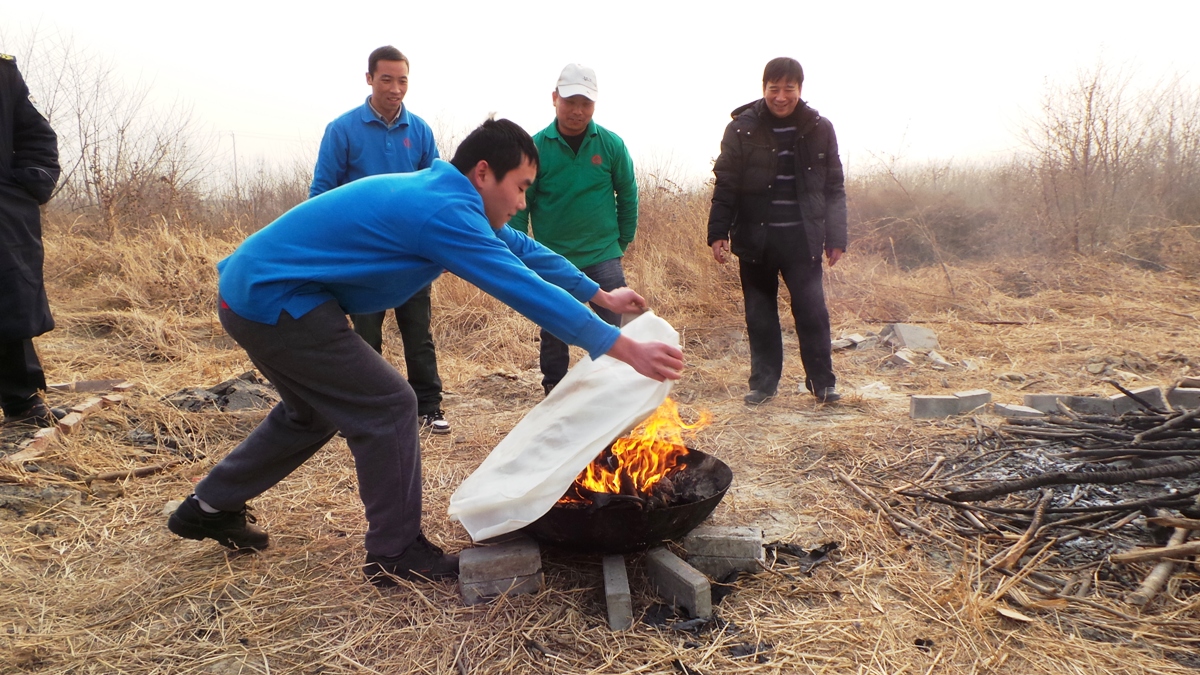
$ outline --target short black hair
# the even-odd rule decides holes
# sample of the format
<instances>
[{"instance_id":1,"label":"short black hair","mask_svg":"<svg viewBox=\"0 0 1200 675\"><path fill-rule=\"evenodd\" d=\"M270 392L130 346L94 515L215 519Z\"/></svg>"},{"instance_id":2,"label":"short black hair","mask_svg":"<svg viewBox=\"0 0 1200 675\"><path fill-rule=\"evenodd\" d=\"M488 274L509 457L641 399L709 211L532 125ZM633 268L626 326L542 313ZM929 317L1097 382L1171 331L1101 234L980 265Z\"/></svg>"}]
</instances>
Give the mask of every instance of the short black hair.
<instances>
[{"instance_id":1,"label":"short black hair","mask_svg":"<svg viewBox=\"0 0 1200 675\"><path fill-rule=\"evenodd\" d=\"M410 66L408 59L396 48L390 45L386 45L378 48L370 53L368 63L368 74L375 75L377 64L380 60L391 61L401 61Z\"/></svg>"},{"instance_id":2,"label":"short black hair","mask_svg":"<svg viewBox=\"0 0 1200 675\"><path fill-rule=\"evenodd\" d=\"M802 85L804 80L804 74L802 66L797 60L787 57L779 57L767 62L763 75L763 87L765 88L768 83L783 80L796 82L798 85Z\"/></svg>"},{"instance_id":3,"label":"short black hair","mask_svg":"<svg viewBox=\"0 0 1200 675\"><path fill-rule=\"evenodd\" d=\"M486 161L498 181L503 179L508 172L519 167L525 158L536 167L540 163L537 148L529 134L521 127L510 120L489 118L467 136L459 145L450 161L464 176L481 161Z\"/></svg>"}]
</instances>

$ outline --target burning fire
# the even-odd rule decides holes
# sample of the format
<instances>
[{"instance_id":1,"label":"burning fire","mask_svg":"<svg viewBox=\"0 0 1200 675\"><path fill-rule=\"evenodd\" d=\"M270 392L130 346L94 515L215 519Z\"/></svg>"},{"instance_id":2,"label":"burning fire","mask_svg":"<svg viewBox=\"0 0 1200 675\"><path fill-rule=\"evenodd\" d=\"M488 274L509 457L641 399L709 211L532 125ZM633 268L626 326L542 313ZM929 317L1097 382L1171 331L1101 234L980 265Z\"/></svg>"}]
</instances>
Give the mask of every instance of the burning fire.
<instances>
[{"instance_id":1,"label":"burning fire","mask_svg":"<svg viewBox=\"0 0 1200 675\"><path fill-rule=\"evenodd\" d=\"M693 432L707 425L712 417L707 411L701 412L699 419L691 425L683 422L679 415L677 404L668 398L652 415L633 430L630 435L617 440L576 478L576 484L588 492L642 495L652 493L654 484L672 474L688 451L681 436L685 430Z\"/></svg>"}]
</instances>

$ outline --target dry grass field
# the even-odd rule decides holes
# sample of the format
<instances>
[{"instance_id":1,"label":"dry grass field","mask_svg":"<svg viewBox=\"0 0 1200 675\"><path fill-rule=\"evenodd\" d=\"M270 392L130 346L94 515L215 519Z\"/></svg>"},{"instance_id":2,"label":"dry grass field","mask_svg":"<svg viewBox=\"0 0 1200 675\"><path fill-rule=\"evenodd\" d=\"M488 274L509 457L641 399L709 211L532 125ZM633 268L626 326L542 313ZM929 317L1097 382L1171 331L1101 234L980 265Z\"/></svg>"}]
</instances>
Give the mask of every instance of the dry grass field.
<instances>
[{"instance_id":1,"label":"dry grass field","mask_svg":"<svg viewBox=\"0 0 1200 675\"><path fill-rule=\"evenodd\" d=\"M715 419L692 443L733 467L734 485L711 519L717 524L761 526L767 539L805 546L838 542L836 559L805 576L780 561L773 570L741 578L716 610L727 626L694 634L642 623L616 634L607 629L599 559L545 550L545 591L467 608L450 583L410 584L382 592L361 580L364 523L349 452L340 438L252 506L273 537L269 551L232 556L215 543L180 540L165 530L164 504L187 495L193 483L254 427L262 413L182 412L162 399L183 387L212 385L250 369L246 358L214 318L215 263L241 240L236 232L212 237L179 226L101 241L75 232L63 221L47 231L47 274L59 329L37 340L51 382L125 378L137 384L123 405L104 410L33 462L0 464L0 664L3 673L873 673L1188 673L1200 663L1196 574L1190 566L1166 593L1139 611L1100 585L1086 598L1050 601L913 529L896 529L835 475L843 473L877 498L920 478L935 456L954 456L1002 420L986 413L930 422L909 419L907 395L989 388L998 402L1018 403L1026 391L1113 392L1086 368L1111 356L1146 364L1138 370L1118 369L1126 385L1163 384L1200 371L1196 315L1200 283L1174 272L1148 272L1103 258L1007 260L905 271L855 248L826 277L835 333L877 331L888 321L918 322L936 331L950 369L885 367L888 348L834 353L844 403L822 407L796 389L803 380L791 330L781 396L756 410L742 405L749 361L735 267L713 264L701 239L704 210L681 193L652 200L626 264L631 283L682 333L689 367L673 393L687 415L709 409ZM426 533L452 551L471 544L463 529L445 518L450 493L540 398L534 326L455 278L435 284L435 326L452 435L423 438ZM630 559L635 613L645 612L655 601L636 557ZM150 475L105 481L85 477L182 460ZM769 644L763 657L736 655L735 646ZM0 454L14 453L21 436L5 430ZM77 404L86 394L52 393L54 404ZM399 362L399 338L390 334L384 352ZM1003 609L1019 609L1030 621L1006 619Z\"/></svg>"}]
</instances>

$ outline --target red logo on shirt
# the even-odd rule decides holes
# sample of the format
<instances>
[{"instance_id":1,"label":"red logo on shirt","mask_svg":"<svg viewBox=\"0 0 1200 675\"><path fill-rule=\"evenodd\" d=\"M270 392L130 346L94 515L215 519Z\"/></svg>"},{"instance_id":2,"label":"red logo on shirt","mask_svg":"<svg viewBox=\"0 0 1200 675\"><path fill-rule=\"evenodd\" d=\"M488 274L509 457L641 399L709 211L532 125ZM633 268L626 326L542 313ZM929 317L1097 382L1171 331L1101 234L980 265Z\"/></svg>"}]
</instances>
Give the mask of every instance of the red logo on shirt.
<instances>
[{"instance_id":1,"label":"red logo on shirt","mask_svg":"<svg viewBox=\"0 0 1200 675\"><path fill-rule=\"evenodd\" d=\"M405 137L403 141L403 146L404 144L405 148L411 149L412 145L411 139L407 137Z\"/></svg>"},{"instance_id":2,"label":"red logo on shirt","mask_svg":"<svg viewBox=\"0 0 1200 675\"><path fill-rule=\"evenodd\" d=\"M602 158L598 153L591 158L592 163L595 165L600 165L602 162Z\"/></svg>"}]
</instances>

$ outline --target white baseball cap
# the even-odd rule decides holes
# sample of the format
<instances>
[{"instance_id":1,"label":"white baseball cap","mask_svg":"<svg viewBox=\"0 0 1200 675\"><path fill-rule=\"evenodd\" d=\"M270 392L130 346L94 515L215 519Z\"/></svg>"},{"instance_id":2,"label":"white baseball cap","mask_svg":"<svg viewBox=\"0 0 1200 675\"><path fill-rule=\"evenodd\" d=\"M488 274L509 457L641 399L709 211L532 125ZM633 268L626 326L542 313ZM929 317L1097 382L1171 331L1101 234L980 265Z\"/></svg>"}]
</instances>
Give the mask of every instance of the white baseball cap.
<instances>
[{"instance_id":1,"label":"white baseball cap","mask_svg":"<svg viewBox=\"0 0 1200 675\"><path fill-rule=\"evenodd\" d=\"M580 64L572 63L564 67L557 82L557 93L564 98L576 95L582 95L593 101L598 99L598 88L596 76L593 69Z\"/></svg>"}]
</instances>

